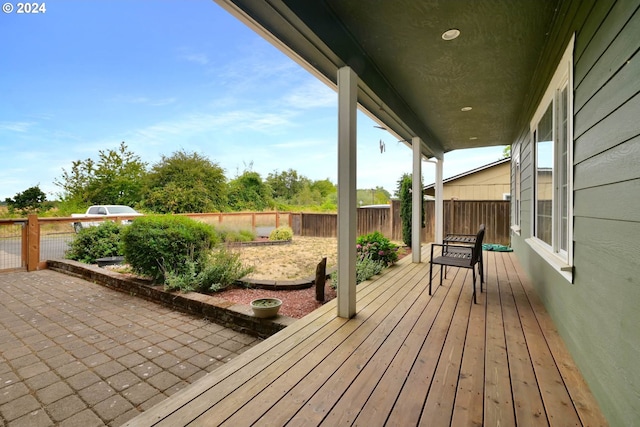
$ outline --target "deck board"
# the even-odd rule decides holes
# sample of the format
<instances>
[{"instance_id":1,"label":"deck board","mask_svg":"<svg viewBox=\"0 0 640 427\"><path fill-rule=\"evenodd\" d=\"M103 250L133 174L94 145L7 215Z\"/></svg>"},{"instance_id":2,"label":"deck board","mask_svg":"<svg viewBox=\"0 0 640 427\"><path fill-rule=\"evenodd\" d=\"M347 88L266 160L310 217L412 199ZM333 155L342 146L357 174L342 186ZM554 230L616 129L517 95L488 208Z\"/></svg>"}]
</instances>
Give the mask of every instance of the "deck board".
<instances>
[{"instance_id":1,"label":"deck board","mask_svg":"<svg viewBox=\"0 0 640 427\"><path fill-rule=\"evenodd\" d=\"M412 264L408 257L375 279L360 285L357 294L357 315L351 320L337 318L335 300L327 304L126 424L131 426L278 425L374 426L383 425L493 426L498 425L607 425L548 315L519 266L513 254L485 252L485 268L488 278L484 293L478 293L478 304L473 304L470 270L451 268L441 287L436 285L432 296L428 296L428 245L423 248L423 264Z\"/></svg>"}]
</instances>

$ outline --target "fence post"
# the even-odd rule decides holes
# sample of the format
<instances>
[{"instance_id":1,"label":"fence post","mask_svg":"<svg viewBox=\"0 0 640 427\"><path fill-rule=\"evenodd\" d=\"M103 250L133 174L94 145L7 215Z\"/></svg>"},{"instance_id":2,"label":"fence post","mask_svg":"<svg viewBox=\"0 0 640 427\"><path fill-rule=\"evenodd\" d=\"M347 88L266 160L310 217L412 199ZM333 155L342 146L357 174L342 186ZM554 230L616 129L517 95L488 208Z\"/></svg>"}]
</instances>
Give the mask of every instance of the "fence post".
<instances>
[{"instance_id":1,"label":"fence post","mask_svg":"<svg viewBox=\"0 0 640 427\"><path fill-rule=\"evenodd\" d=\"M35 214L28 215L27 232L27 271L33 271L37 270L40 259L40 229L37 215Z\"/></svg>"},{"instance_id":2,"label":"fence post","mask_svg":"<svg viewBox=\"0 0 640 427\"><path fill-rule=\"evenodd\" d=\"M275 227L278 228L279 228L280 224L280 215L278 211L276 211L275 216Z\"/></svg>"}]
</instances>

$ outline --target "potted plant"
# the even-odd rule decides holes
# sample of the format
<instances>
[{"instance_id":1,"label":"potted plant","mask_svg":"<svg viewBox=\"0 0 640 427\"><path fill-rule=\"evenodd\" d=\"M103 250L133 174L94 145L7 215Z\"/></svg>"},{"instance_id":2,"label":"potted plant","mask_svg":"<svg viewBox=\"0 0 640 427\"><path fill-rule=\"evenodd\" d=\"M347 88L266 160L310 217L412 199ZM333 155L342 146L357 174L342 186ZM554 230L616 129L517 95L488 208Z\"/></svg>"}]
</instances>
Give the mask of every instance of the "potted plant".
<instances>
[{"instance_id":1,"label":"potted plant","mask_svg":"<svg viewBox=\"0 0 640 427\"><path fill-rule=\"evenodd\" d=\"M276 316L282 303L281 299L273 298L260 298L258 299L252 300L250 304L252 308L255 317L262 318L268 318Z\"/></svg>"}]
</instances>

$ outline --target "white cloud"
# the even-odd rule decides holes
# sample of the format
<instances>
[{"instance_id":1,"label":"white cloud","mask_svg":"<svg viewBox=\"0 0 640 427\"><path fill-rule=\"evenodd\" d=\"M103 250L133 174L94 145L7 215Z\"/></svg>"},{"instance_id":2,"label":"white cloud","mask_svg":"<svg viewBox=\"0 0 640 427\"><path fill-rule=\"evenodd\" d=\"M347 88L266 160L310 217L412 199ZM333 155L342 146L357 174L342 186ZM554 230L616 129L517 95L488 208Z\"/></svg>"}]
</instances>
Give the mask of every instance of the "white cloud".
<instances>
[{"instance_id":1,"label":"white cloud","mask_svg":"<svg viewBox=\"0 0 640 427\"><path fill-rule=\"evenodd\" d=\"M203 53L190 53L192 54L187 54L181 55L181 58L187 61L196 63L201 65L205 65L209 63L209 59L207 55Z\"/></svg>"},{"instance_id":2,"label":"white cloud","mask_svg":"<svg viewBox=\"0 0 640 427\"><path fill-rule=\"evenodd\" d=\"M336 92L315 78L311 77L306 82L292 90L288 95L284 96L283 101L292 108L306 109L324 107L337 108L337 96Z\"/></svg>"},{"instance_id":3,"label":"white cloud","mask_svg":"<svg viewBox=\"0 0 640 427\"><path fill-rule=\"evenodd\" d=\"M164 106L172 104L176 102L178 98L172 97L156 99L143 96L133 96L119 95L112 99L116 102L138 105L160 106Z\"/></svg>"},{"instance_id":4,"label":"white cloud","mask_svg":"<svg viewBox=\"0 0 640 427\"><path fill-rule=\"evenodd\" d=\"M28 132L32 126L33 126L37 123L33 122L11 122L5 121L0 123L0 131L24 132Z\"/></svg>"}]
</instances>

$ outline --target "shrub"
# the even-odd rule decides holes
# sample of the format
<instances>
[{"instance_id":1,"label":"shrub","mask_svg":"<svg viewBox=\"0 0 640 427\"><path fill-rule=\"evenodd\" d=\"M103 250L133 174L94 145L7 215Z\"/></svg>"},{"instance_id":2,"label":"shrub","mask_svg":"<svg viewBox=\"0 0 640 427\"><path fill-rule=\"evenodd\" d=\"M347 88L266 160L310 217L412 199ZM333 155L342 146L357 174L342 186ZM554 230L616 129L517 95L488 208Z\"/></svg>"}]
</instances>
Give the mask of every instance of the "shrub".
<instances>
[{"instance_id":1,"label":"shrub","mask_svg":"<svg viewBox=\"0 0 640 427\"><path fill-rule=\"evenodd\" d=\"M253 267L249 267L243 266L239 258L241 254L222 248L209 254L206 260L203 264L199 264L191 260L187 261L186 268L180 272L168 271L166 274L165 285L165 289L170 290L179 290L183 292L195 291L204 292L218 292L233 284L239 279L245 276L253 271Z\"/></svg>"},{"instance_id":2,"label":"shrub","mask_svg":"<svg viewBox=\"0 0 640 427\"><path fill-rule=\"evenodd\" d=\"M272 230L269 236L269 240L280 241L288 241L292 240L293 236L293 231L290 227L286 226L281 226L273 230Z\"/></svg>"},{"instance_id":3,"label":"shrub","mask_svg":"<svg viewBox=\"0 0 640 427\"><path fill-rule=\"evenodd\" d=\"M223 248L210 254L208 262L200 274L200 290L215 292L220 291L231 285L238 280L254 271L253 267L244 266L240 260L240 253Z\"/></svg>"},{"instance_id":4,"label":"shrub","mask_svg":"<svg viewBox=\"0 0 640 427\"><path fill-rule=\"evenodd\" d=\"M249 242L255 240L256 235L253 231L249 230L241 230L221 229L217 229L221 241L228 243L241 242Z\"/></svg>"},{"instance_id":5,"label":"shrub","mask_svg":"<svg viewBox=\"0 0 640 427\"><path fill-rule=\"evenodd\" d=\"M372 233L358 237L356 243L356 247L358 259L369 258L374 261L380 261L385 267L395 263L398 259L398 251L399 247L391 242L388 238L384 237L378 230Z\"/></svg>"},{"instance_id":6,"label":"shrub","mask_svg":"<svg viewBox=\"0 0 640 427\"><path fill-rule=\"evenodd\" d=\"M356 262L356 284L359 284L380 273L387 266L382 261L374 260L369 256L362 257L359 257ZM338 286L338 275L336 270L331 275L331 287L335 290Z\"/></svg>"},{"instance_id":7,"label":"shrub","mask_svg":"<svg viewBox=\"0 0 640 427\"><path fill-rule=\"evenodd\" d=\"M105 257L118 256L122 256L121 231L123 227L111 221L106 221L97 226L81 229L69 246L70 246L65 255L66 258L86 263L95 263L97 259Z\"/></svg>"},{"instance_id":8,"label":"shrub","mask_svg":"<svg viewBox=\"0 0 640 427\"><path fill-rule=\"evenodd\" d=\"M188 272L190 267L189 262L202 264L206 261L209 250L218 242L218 236L211 226L183 216L162 215L164 216L148 216L136 218L132 224L123 230L123 250L126 261L130 264L134 272L152 277L155 282L164 282L166 272L180 275Z\"/></svg>"}]
</instances>

